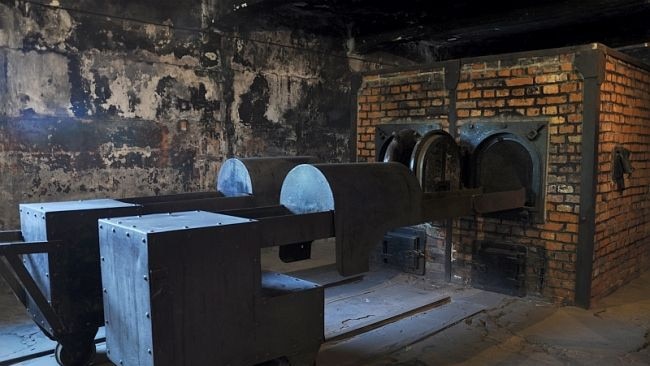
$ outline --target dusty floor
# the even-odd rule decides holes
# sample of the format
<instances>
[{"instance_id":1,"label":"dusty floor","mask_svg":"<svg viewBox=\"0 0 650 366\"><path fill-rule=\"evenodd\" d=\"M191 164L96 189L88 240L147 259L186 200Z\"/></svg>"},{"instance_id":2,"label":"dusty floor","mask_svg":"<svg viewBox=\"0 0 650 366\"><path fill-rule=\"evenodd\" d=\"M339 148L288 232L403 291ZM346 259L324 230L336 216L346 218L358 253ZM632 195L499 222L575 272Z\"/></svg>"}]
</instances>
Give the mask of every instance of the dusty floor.
<instances>
[{"instance_id":1,"label":"dusty floor","mask_svg":"<svg viewBox=\"0 0 650 366\"><path fill-rule=\"evenodd\" d=\"M480 301L485 298L492 298L488 309L457 323L443 326L433 335L420 340L407 338L408 328L402 328L399 334L387 334L397 341L384 349L385 353L379 354L360 349L346 362L333 361L319 364L319 366L339 366L343 364L420 366L427 365L650 365L650 271L588 310L571 307L560 308L536 299L497 296L471 289L459 289L456 297L459 301L444 306L453 307L464 301ZM0 337L0 364L10 356L10 347L17 344L33 350L49 346L21 314L22 310L5 291L0 298ZM43 366L57 365L51 355L39 359L21 363L21 365ZM414 319L430 319L420 314L398 321L407 324ZM325 353L332 346L324 345L320 353ZM444 308L430 310L432 315ZM372 337L369 333L356 337ZM111 363L97 363L107 365Z\"/></svg>"},{"instance_id":2,"label":"dusty floor","mask_svg":"<svg viewBox=\"0 0 650 366\"><path fill-rule=\"evenodd\" d=\"M374 365L541 365L650 365L650 271L606 298L589 310L572 307L558 308L538 301L514 298L507 299L499 306L470 318L439 333L381 359L366 364Z\"/></svg>"}]
</instances>

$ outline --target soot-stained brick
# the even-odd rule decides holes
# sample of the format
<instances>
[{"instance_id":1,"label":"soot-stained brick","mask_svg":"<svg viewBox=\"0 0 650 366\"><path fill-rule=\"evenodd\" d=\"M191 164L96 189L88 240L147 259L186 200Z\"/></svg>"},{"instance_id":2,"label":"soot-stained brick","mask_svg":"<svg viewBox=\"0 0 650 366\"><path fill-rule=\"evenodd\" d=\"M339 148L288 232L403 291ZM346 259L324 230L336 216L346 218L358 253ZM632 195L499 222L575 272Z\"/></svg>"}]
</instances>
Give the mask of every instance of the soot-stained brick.
<instances>
[{"instance_id":1,"label":"soot-stained brick","mask_svg":"<svg viewBox=\"0 0 650 366\"><path fill-rule=\"evenodd\" d=\"M93 169L103 169L106 167L104 161L98 153L94 152L81 152L75 157L74 162L74 168L78 171L88 170Z\"/></svg>"},{"instance_id":2,"label":"soot-stained brick","mask_svg":"<svg viewBox=\"0 0 650 366\"><path fill-rule=\"evenodd\" d=\"M112 95L110 87L110 83L108 77L101 75L95 70L93 70L93 76L95 87L95 99L94 97L93 102L95 109L95 113L100 116L106 114L116 114L114 107L112 113L110 108L108 109L104 108L104 104L106 104L108 100Z\"/></svg>"},{"instance_id":3,"label":"soot-stained brick","mask_svg":"<svg viewBox=\"0 0 650 366\"><path fill-rule=\"evenodd\" d=\"M141 104L141 100L138 96L133 90L128 90L127 93L128 100L129 106L129 111L131 112L135 112L136 107L140 104Z\"/></svg>"},{"instance_id":4,"label":"soot-stained brick","mask_svg":"<svg viewBox=\"0 0 650 366\"><path fill-rule=\"evenodd\" d=\"M92 107L90 99L90 86L88 80L82 77L80 60L78 56L70 56L68 64L68 74L71 87L70 89L72 112L77 117L83 117L87 116Z\"/></svg>"},{"instance_id":5,"label":"soot-stained brick","mask_svg":"<svg viewBox=\"0 0 650 366\"><path fill-rule=\"evenodd\" d=\"M153 160L151 155L148 156L140 152L129 152L124 155L114 159L110 164L110 168L115 169L121 169L144 168L150 166Z\"/></svg>"},{"instance_id":6,"label":"soot-stained brick","mask_svg":"<svg viewBox=\"0 0 650 366\"><path fill-rule=\"evenodd\" d=\"M257 75L253 81L248 91L240 96L241 102L238 110L241 121L244 125L252 127L253 131L268 130L272 122L267 119L265 114L268 107L270 98L268 81L261 75Z\"/></svg>"},{"instance_id":7,"label":"soot-stained brick","mask_svg":"<svg viewBox=\"0 0 650 366\"><path fill-rule=\"evenodd\" d=\"M38 153L64 152L97 152L102 144L110 143L119 147L123 146L156 148L160 147L162 139L162 129L160 125L154 122L137 120L114 121L109 124L101 122L89 123L70 118L54 118L37 117L31 118L0 119L0 144L9 151L22 151Z\"/></svg>"},{"instance_id":8,"label":"soot-stained brick","mask_svg":"<svg viewBox=\"0 0 650 366\"><path fill-rule=\"evenodd\" d=\"M175 78L171 76L163 76L159 81L156 87L156 92L161 98L159 105L156 110L156 117L159 118L164 115L165 112L171 109L174 105L174 100L172 91L173 87L176 82Z\"/></svg>"},{"instance_id":9,"label":"soot-stained brick","mask_svg":"<svg viewBox=\"0 0 650 366\"><path fill-rule=\"evenodd\" d=\"M202 111L200 122L201 126L201 133L206 136L213 138L218 138L219 136L216 130L216 118L215 114L218 113L221 107L220 101L210 100L206 98L207 91L204 84L201 82L198 88L190 87L191 103L193 109Z\"/></svg>"},{"instance_id":10,"label":"soot-stained brick","mask_svg":"<svg viewBox=\"0 0 650 366\"><path fill-rule=\"evenodd\" d=\"M196 158L196 151L192 149L180 148L170 151L172 167L178 171L179 173L178 177L180 185L186 190L192 187L194 175L194 166Z\"/></svg>"},{"instance_id":11,"label":"soot-stained brick","mask_svg":"<svg viewBox=\"0 0 650 366\"><path fill-rule=\"evenodd\" d=\"M231 108L225 108L225 116L223 122L223 128L225 135L227 150L227 156L231 158L234 154L235 140L235 122L232 117ZM234 71L229 67L224 69L222 77L223 77L225 87L223 93L223 103L226 105L233 105L235 97L234 88Z\"/></svg>"}]
</instances>

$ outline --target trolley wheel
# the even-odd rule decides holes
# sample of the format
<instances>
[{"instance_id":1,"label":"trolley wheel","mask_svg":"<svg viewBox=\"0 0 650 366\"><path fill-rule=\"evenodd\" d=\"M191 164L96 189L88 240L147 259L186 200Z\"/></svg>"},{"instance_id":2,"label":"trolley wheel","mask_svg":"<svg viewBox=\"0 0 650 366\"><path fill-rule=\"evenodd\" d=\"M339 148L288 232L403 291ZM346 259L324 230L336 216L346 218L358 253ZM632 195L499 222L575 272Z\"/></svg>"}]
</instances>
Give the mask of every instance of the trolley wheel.
<instances>
[{"instance_id":1,"label":"trolley wheel","mask_svg":"<svg viewBox=\"0 0 650 366\"><path fill-rule=\"evenodd\" d=\"M96 354L96 349L94 339L90 339L90 341L78 339L74 341L67 341L63 343L57 343L55 354L55 358L58 364L62 366L86 366L91 365Z\"/></svg>"}]
</instances>

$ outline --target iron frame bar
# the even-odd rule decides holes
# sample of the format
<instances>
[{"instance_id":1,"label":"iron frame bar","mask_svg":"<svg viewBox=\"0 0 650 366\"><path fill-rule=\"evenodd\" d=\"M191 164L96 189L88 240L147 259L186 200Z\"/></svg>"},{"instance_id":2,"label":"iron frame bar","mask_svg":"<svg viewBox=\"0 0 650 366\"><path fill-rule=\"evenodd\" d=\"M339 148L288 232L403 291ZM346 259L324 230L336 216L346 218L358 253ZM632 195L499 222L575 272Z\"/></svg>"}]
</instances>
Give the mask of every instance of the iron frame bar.
<instances>
[{"instance_id":1,"label":"iron frame bar","mask_svg":"<svg viewBox=\"0 0 650 366\"><path fill-rule=\"evenodd\" d=\"M28 308L27 296L33 300L36 306L43 316L45 324L40 325L47 328L52 336L59 334L64 330L63 324L48 300L36 283L19 256L23 254L48 253L59 249L62 243L59 241L53 241L49 242L20 242L4 243L0 244L0 256L6 260L6 264L0 260L0 272L7 281L16 295L23 304Z\"/></svg>"}]
</instances>

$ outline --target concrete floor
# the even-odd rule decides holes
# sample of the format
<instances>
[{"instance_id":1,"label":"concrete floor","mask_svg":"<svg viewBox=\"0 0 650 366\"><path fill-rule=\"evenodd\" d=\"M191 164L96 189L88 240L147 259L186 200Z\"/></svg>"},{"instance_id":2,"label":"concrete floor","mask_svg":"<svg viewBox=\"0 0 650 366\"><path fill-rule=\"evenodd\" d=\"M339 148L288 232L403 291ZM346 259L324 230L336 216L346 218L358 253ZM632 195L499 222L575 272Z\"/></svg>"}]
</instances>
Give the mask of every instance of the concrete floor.
<instances>
[{"instance_id":1,"label":"concrete floor","mask_svg":"<svg viewBox=\"0 0 650 366\"><path fill-rule=\"evenodd\" d=\"M406 366L437 365L650 365L650 271L606 298L589 310L572 307L557 307L531 299L508 298L499 306L470 318L437 334L380 359L365 364L372 365L395 365Z\"/></svg>"},{"instance_id":2,"label":"concrete floor","mask_svg":"<svg viewBox=\"0 0 650 366\"><path fill-rule=\"evenodd\" d=\"M504 297L489 309L448 327L431 336L406 346L402 345L397 349L389 349L382 355L359 361L358 365L396 365L409 366L434 365L650 365L650 271L594 306L590 311L567 306L560 308L536 299ZM17 345L25 349L35 349L47 345L36 329L30 327L29 321L22 312L22 308L4 291L0 292L0 363L11 355L11 347ZM47 366L56 364L52 356L48 356L35 360L20 365ZM460 294L468 291L459 289ZM107 365L111 363L97 363Z\"/></svg>"}]
</instances>

